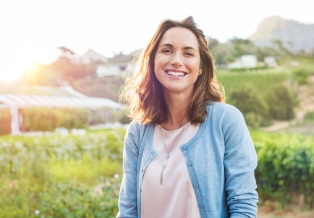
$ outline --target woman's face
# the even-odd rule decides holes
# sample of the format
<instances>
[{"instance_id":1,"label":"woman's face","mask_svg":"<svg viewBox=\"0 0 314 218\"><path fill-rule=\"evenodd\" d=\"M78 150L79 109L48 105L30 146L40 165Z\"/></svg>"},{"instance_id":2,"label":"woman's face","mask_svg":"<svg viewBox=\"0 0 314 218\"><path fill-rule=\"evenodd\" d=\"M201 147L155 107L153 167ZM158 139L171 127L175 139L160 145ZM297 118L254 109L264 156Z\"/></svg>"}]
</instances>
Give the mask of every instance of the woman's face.
<instances>
[{"instance_id":1,"label":"woman's face","mask_svg":"<svg viewBox=\"0 0 314 218\"><path fill-rule=\"evenodd\" d=\"M155 59L155 64L154 68L155 74L159 82L162 84L164 93L166 92L175 93L186 94L190 95L193 91L193 86L201 70L200 67L200 58L199 47L197 39L195 35L189 30L185 28L179 27L173 27L166 31L162 37L157 48Z\"/></svg>"}]
</instances>

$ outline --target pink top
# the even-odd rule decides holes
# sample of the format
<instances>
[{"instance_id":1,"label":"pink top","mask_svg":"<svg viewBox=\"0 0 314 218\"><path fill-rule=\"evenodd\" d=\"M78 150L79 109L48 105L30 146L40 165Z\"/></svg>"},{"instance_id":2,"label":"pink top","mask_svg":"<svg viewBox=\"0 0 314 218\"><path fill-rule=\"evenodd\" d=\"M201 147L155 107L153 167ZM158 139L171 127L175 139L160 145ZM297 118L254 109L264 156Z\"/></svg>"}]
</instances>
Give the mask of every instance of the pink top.
<instances>
[{"instance_id":1,"label":"pink top","mask_svg":"<svg viewBox=\"0 0 314 218\"><path fill-rule=\"evenodd\" d=\"M176 217L185 218L199 218L200 216L197 202L188 171L185 158L179 147L183 144L188 142L196 133L199 127L195 125L191 125L190 122L178 129L172 131L162 130L161 125L155 125L153 140L154 147L158 154L148 166L144 174L142 190L142 218L172 218ZM167 149L170 154L168 161L168 163L163 172L163 181L161 186L160 179L164 161L166 160L166 152L163 143L162 136Z\"/></svg>"}]
</instances>

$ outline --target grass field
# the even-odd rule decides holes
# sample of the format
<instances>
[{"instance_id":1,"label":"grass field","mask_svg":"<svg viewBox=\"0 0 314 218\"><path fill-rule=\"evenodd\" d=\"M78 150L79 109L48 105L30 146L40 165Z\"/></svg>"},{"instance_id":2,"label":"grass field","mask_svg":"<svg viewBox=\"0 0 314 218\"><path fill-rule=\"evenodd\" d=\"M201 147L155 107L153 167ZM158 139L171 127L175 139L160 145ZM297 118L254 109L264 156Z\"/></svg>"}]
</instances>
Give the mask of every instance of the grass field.
<instances>
[{"instance_id":1,"label":"grass field","mask_svg":"<svg viewBox=\"0 0 314 218\"><path fill-rule=\"evenodd\" d=\"M274 71L265 70L261 71L241 72L233 72L221 71L217 72L217 76L219 81L224 87L227 99L227 102L230 96L234 91L238 91L242 89L246 84L250 84L254 86L262 96L271 88L278 85L282 85L287 83L292 86L293 82L293 76L291 72L287 71Z\"/></svg>"}]
</instances>

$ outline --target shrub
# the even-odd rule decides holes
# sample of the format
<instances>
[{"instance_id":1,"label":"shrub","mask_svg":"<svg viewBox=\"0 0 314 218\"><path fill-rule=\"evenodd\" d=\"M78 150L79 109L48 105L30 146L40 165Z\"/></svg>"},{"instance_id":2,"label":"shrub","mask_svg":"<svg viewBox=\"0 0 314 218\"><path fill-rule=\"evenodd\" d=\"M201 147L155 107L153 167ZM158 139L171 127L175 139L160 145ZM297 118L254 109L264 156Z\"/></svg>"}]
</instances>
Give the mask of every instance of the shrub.
<instances>
[{"instance_id":1,"label":"shrub","mask_svg":"<svg viewBox=\"0 0 314 218\"><path fill-rule=\"evenodd\" d=\"M270 124L270 122L267 103L264 101L257 91L253 86L249 84L245 84L242 90L232 92L230 99L230 102L242 112L246 120L247 125L253 127L266 126Z\"/></svg>"},{"instance_id":2,"label":"shrub","mask_svg":"<svg viewBox=\"0 0 314 218\"><path fill-rule=\"evenodd\" d=\"M255 174L258 185L258 191L261 202L265 202L267 200L272 200L281 201L283 207L292 202L294 196L305 195L305 204L313 208L314 204L314 177L314 138L311 136L289 135L285 134L267 134L258 132L251 133L257 151L258 159L258 165Z\"/></svg>"},{"instance_id":3,"label":"shrub","mask_svg":"<svg viewBox=\"0 0 314 218\"><path fill-rule=\"evenodd\" d=\"M90 110L78 108L56 108L54 109L46 107L38 107L34 108L28 108L23 110L25 126L27 126L30 130L37 131L52 131L58 127L64 127L68 129L77 128L84 128L88 127L91 114Z\"/></svg>"},{"instance_id":4,"label":"shrub","mask_svg":"<svg viewBox=\"0 0 314 218\"><path fill-rule=\"evenodd\" d=\"M222 72L218 72L218 78L222 85L223 85L226 92L227 102L229 101L230 96L234 91L238 91L242 90L244 84L251 84L259 92L260 96L264 96L268 90L275 86L284 84L285 80L290 79L290 74L284 71L281 72L264 70L265 71L255 71L248 73Z\"/></svg>"},{"instance_id":5,"label":"shrub","mask_svg":"<svg viewBox=\"0 0 314 218\"><path fill-rule=\"evenodd\" d=\"M269 107L269 111L271 118L281 120L288 120L294 118L293 107L294 106L293 99L292 95L290 94L288 89L284 86L278 86L273 88L267 93L265 97L266 101L267 102Z\"/></svg>"},{"instance_id":6,"label":"shrub","mask_svg":"<svg viewBox=\"0 0 314 218\"><path fill-rule=\"evenodd\" d=\"M118 202L119 190L121 179L107 178L100 180L102 186L102 190L97 192L90 188L82 184L76 183L69 181L65 183L55 182L48 182L42 190L38 191L27 190L30 192L26 195L22 195L16 197L23 202L20 209L17 202L0 206L0 218L10 218L33 217L62 218L82 217L91 218L114 218L118 211Z\"/></svg>"},{"instance_id":7,"label":"shrub","mask_svg":"<svg viewBox=\"0 0 314 218\"><path fill-rule=\"evenodd\" d=\"M25 126L31 130L36 131L52 131L60 125L60 119L59 115L57 111L47 107L40 107L36 108L28 108L24 109L23 114L24 122Z\"/></svg>"},{"instance_id":8,"label":"shrub","mask_svg":"<svg viewBox=\"0 0 314 218\"><path fill-rule=\"evenodd\" d=\"M309 121L309 123L313 122L314 124L314 111L310 112L307 112L304 117L304 121L308 123Z\"/></svg>"},{"instance_id":9,"label":"shrub","mask_svg":"<svg viewBox=\"0 0 314 218\"><path fill-rule=\"evenodd\" d=\"M115 217L117 210L117 204L120 182L122 181L118 179L112 179L113 175L122 173L122 157L124 129L117 129L113 130L106 130L99 133L92 133L82 136L68 135L70 136L62 136L28 137L14 136L0 137L0 218L43 217ZM102 193L95 193L92 187L99 183L103 184Z\"/></svg>"},{"instance_id":10,"label":"shrub","mask_svg":"<svg viewBox=\"0 0 314 218\"><path fill-rule=\"evenodd\" d=\"M100 133L93 133L82 136L50 137L33 138L23 137L0 137L0 218L35 217L35 211L39 212L39 217L115 217L118 209L117 204L119 188L121 180L112 178L113 173L121 173L122 165L123 136L126 130L120 129L118 130L107 130ZM314 157L314 138L311 136L265 133L253 131L251 135L257 152L259 162L255 174L258 185L257 189L261 203L267 200L282 201L284 207L292 202L293 197L304 194L306 207L314 207ZM114 172L109 169L103 170L104 166L100 161L105 159L119 164L119 172ZM97 194L92 187L99 183L103 184L102 192Z\"/></svg>"},{"instance_id":11,"label":"shrub","mask_svg":"<svg viewBox=\"0 0 314 218\"><path fill-rule=\"evenodd\" d=\"M79 128L87 128L89 125L89 120L91 116L91 111L87 109L77 108L65 108L57 110L59 113L59 125L60 127L64 127L68 129Z\"/></svg>"},{"instance_id":12,"label":"shrub","mask_svg":"<svg viewBox=\"0 0 314 218\"><path fill-rule=\"evenodd\" d=\"M114 218L118 211L118 203L119 189L121 180L113 179L108 178L101 182L103 185L101 193L94 193L88 188L82 185L69 182L67 183L57 183L49 185L49 189L42 193L38 193L37 197L39 204L33 211L38 210L40 214L46 217L85 217L104 218L102 217L110 218Z\"/></svg>"},{"instance_id":13,"label":"shrub","mask_svg":"<svg viewBox=\"0 0 314 218\"><path fill-rule=\"evenodd\" d=\"M298 84L300 85L307 84L308 82L308 74L309 74L307 70L303 68L297 68L299 69L295 69L293 72L294 74L297 78Z\"/></svg>"},{"instance_id":14,"label":"shrub","mask_svg":"<svg viewBox=\"0 0 314 218\"><path fill-rule=\"evenodd\" d=\"M120 110L116 111L113 113L114 121L119 122L123 124L129 124L132 120L127 116L128 112L126 109L122 109L124 110Z\"/></svg>"}]
</instances>

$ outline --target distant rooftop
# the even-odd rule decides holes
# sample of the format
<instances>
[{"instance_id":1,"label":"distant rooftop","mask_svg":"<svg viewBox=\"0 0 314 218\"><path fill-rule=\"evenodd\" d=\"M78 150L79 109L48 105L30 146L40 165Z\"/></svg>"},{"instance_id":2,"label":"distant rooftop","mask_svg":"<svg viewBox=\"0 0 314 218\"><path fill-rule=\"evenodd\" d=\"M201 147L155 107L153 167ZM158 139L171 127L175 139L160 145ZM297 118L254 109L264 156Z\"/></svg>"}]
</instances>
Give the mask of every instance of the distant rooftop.
<instances>
[{"instance_id":1,"label":"distant rooftop","mask_svg":"<svg viewBox=\"0 0 314 218\"><path fill-rule=\"evenodd\" d=\"M6 86L8 87L0 86L0 106L2 104L16 106L21 108L28 107L46 106L49 107L77 107L94 108L107 107L117 109L121 108L123 106L121 104L105 98L94 98L86 96L81 93L76 91L69 86L58 88L39 86L30 86L12 87Z\"/></svg>"},{"instance_id":2,"label":"distant rooftop","mask_svg":"<svg viewBox=\"0 0 314 218\"><path fill-rule=\"evenodd\" d=\"M4 85L0 86L0 94L16 94L35 95L39 95L56 96L75 97L75 95L69 92L65 89L45 86L17 86L7 85Z\"/></svg>"},{"instance_id":3,"label":"distant rooftop","mask_svg":"<svg viewBox=\"0 0 314 218\"><path fill-rule=\"evenodd\" d=\"M110 63L119 63L124 62L122 63L127 62L129 62L131 59L131 55L126 55L121 53L117 55L116 55L112 58L111 58L107 61Z\"/></svg>"}]
</instances>

